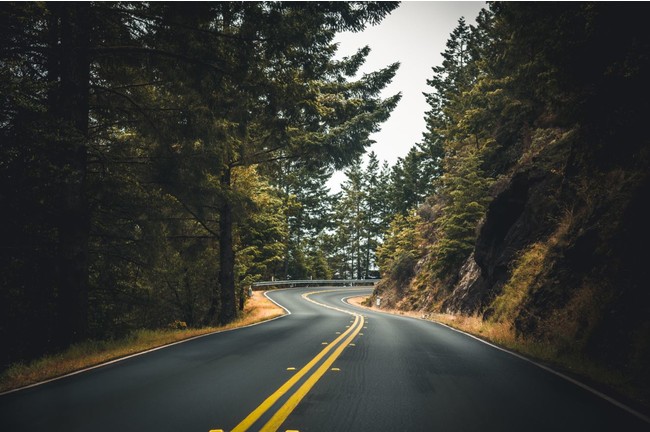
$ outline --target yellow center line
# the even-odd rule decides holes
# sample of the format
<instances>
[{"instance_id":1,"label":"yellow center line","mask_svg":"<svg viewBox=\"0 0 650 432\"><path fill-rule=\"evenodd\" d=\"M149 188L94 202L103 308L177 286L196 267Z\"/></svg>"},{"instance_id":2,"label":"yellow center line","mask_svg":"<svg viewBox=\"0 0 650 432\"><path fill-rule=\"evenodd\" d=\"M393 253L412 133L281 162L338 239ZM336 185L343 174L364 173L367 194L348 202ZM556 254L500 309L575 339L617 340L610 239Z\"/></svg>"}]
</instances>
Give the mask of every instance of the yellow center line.
<instances>
[{"instance_id":1,"label":"yellow center line","mask_svg":"<svg viewBox=\"0 0 650 432\"><path fill-rule=\"evenodd\" d=\"M361 316L360 324L355 322L355 329L349 336L346 341L337 348L305 382L293 394L263 427L260 432L276 432L282 424L301 401L316 383L326 372L347 346L356 336L363 326L364 319Z\"/></svg>"},{"instance_id":2,"label":"yellow center line","mask_svg":"<svg viewBox=\"0 0 650 432\"><path fill-rule=\"evenodd\" d=\"M360 330L363 325L363 318L355 313L354 325L348 329L331 343L326 346L322 351L298 372L289 379L234 428L231 432L244 432L250 427L286 393L305 375L342 340L351 333L356 333L347 339L345 343L341 344L342 348L336 349L330 358L325 363L331 364L340 354L345 347L356 335ZM306 297L317 292L312 292L303 295L303 297L312 302L333 309L343 311L343 310L320 304ZM314 374L315 376L321 370L322 366ZM304 384L297 390L300 391L304 386ZM323 375L324 371L314 382ZM358 322L362 324L357 327ZM347 314L352 312L345 311ZM312 379L313 375L308 380Z\"/></svg>"}]
</instances>

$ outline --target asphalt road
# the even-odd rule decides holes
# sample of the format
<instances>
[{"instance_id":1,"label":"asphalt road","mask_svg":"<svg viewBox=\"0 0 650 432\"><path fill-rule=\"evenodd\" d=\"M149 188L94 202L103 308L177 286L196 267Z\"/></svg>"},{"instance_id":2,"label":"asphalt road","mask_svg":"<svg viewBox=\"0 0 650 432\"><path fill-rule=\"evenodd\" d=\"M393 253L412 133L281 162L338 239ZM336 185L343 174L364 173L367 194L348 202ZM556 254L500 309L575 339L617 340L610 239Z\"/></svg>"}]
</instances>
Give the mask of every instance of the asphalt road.
<instances>
[{"instance_id":1,"label":"asphalt road","mask_svg":"<svg viewBox=\"0 0 650 432\"><path fill-rule=\"evenodd\" d=\"M263 324L199 338L28 389L0 396L0 431L199 431L338 431L650 431L650 424L591 392L516 356L434 323L358 309L343 302L341 298L370 292L370 289L308 288L273 291L269 296L289 310L292 314Z\"/></svg>"}]
</instances>

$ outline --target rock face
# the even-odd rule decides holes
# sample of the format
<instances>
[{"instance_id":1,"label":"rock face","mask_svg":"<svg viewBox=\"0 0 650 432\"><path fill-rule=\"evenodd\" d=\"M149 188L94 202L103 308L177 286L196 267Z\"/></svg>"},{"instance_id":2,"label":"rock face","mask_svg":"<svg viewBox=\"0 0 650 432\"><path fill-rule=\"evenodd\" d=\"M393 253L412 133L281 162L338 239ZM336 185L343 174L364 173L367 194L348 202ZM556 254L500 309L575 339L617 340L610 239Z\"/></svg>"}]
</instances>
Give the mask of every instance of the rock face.
<instances>
[{"instance_id":1,"label":"rock face","mask_svg":"<svg viewBox=\"0 0 650 432\"><path fill-rule=\"evenodd\" d=\"M503 181L495 187L495 196L489 205L485 219L480 227L474 251L461 268L450 292L447 292L440 309L445 312L471 315L478 313L490 314L489 305L510 277L511 266L517 257L526 247L554 231L560 212L560 197L563 192L564 179L562 168L566 165L571 141L554 145L552 151L538 155L535 161ZM422 302L412 301L406 304L411 305ZM396 296L409 296L408 292ZM408 285L403 280L400 285Z\"/></svg>"},{"instance_id":2,"label":"rock face","mask_svg":"<svg viewBox=\"0 0 650 432\"><path fill-rule=\"evenodd\" d=\"M462 267L459 273L459 282L455 285L451 294L443 303L442 310L446 313L461 313L470 315L479 308L484 301L485 290L482 288L487 285L483 277L482 269L478 266L473 253Z\"/></svg>"},{"instance_id":3,"label":"rock face","mask_svg":"<svg viewBox=\"0 0 650 432\"><path fill-rule=\"evenodd\" d=\"M555 220L559 215L558 196L562 190L563 179L555 169L542 169L537 166L516 173L502 186L489 206L485 220L480 228L474 252L470 258L475 264L466 263L460 271L459 282L450 296L444 303L445 310L465 313L484 312L510 275L510 268L519 253L529 245L553 230ZM558 159L556 154L556 164L564 162L564 158ZM477 275L474 265L481 270Z\"/></svg>"},{"instance_id":4,"label":"rock face","mask_svg":"<svg viewBox=\"0 0 650 432\"><path fill-rule=\"evenodd\" d=\"M650 379L650 367L642 359L650 359L650 292L648 285L650 276L647 247L650 240L650 208L647 201L650 196L650 176L646 175L637 179L629 180L618 188L615 180L609 185L615 190L594 204L594 209L569 231L565 243L558 246L545 277L535 291L531 292L515 322L518 332L552 340L552 331L571 319L576 327L568 342L581 344L589 357L619 370L631 370L635 376Z\"/></svg>"},{"instance_id":5,"label":"rock face","mask_svg":"<svg viewBox=\"0 0 650 432\"><path fill-rule=\"evenodd\" d=\"M472 254L462 267L438 271L436 251L445 250L445 219L434 216L455 203L450 197L472 194L452 183L456 189L429 200L432 216L420 229L419 260L410 283L400 292L387 281L383 287L394 292L395 303L406 308L478 315L527 344L546 347L556 359L581 359L608 371L614 370L638 388L644 388L650 406L650 245L650 139L646 127L650 106L650 56L650 35L629 25L635 14L607 5L559 5L541 9L509 4L497 12L503 21L495 20L495 25L511 32L503 42L503 60L512 55L512 63L497 61L508 83L504 88L508 109L498 109L493 123L480 124L494 140L486 143L478 171L490 177L491 186L484 202L489 203L475 234ZM453 139L444 158L453 169L457 148ZM458 125L461 136L471 130L464 122L474 115L464 116ZM478 94L490 87L484 82L474 89ZM472 250L471 242L467 242L461 258ZM465 220L461 210L454 208L459 220ZM475 150L481 150L478 137ZM529 31L535 26L543 32Z\"/></svg>"},{"instance_id":6,"label":"rock face","mask_svg":"<svg viewBox=\"0 0 650 432\"><path fill-rule=\"evenodd\" d=\"M650 171L644 168L647 152L638 148L638 156L610 163L598 154L584 152L583 142L568 141L526 168L518 171L497 191L479 231L474 252L460 271L458 281L443 304L442 311L469 314L481 314L489 320L493 313L493 302L511 278L518 257L534 243L545 244L543 264L536 272L512 323L518 334L549 343L561 353L565 348L582 352L602 366L624 371L650 388L650 367L646 361L650 356L650 271L648 247L650 243Z\"/></svg>"}]
</instances>

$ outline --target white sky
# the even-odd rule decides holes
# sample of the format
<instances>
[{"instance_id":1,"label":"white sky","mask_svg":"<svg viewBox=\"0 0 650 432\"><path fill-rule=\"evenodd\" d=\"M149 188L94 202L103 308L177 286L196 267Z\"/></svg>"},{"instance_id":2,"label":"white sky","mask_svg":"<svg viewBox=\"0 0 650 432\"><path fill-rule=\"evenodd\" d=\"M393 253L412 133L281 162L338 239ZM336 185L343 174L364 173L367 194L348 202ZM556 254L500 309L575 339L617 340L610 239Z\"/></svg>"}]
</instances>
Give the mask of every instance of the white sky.
<instances>
[{"instance_id":1,"label":"white sky","mask_svg":"<svg viewBox=\"0 0 650 432\"><path fill-rule=\"evenodd\" d=\"M371 51L359 73L376 71L398 61L401 65L391 85L381 94L385 97L401 92L402 98L389 120L383 123L381 131L370 136L376 143L368 150L376 153L381 164L385 160L392 166L399 157L403 157L413 145L421 141L425 126L424 116L429 107L422 93L432 91L425 81L432 77L432 67L440 65L442 61L441 53L445 50L445 45L450 34L457 25L459 17L465 17L467 24L473 24L480 10L486 6L485 2L469 2L405 1L379 24L359 33L342 32L335 41L339 43L338 57L349 56L365 45L370 46ZM333 193L339 191L339 185L346 177L341 173L336 173L328 184Z\"/></svg>"}]
</instances>

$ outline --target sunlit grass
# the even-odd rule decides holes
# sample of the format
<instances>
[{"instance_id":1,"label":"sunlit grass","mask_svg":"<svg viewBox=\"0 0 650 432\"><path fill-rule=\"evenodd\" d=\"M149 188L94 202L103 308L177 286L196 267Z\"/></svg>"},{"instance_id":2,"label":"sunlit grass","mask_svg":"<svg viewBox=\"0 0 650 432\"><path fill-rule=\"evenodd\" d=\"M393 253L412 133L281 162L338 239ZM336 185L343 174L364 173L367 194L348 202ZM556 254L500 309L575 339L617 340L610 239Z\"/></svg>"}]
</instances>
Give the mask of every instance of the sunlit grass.
<instances>
[{"instance_id":1,"label":"sunlit grass","mask_svg":"<svg viewBox=\"0 0 650 432\"><path fill-rule=\"evenodd\" d=\"M225 326L181 329L139 330L133 332L128 336L121 339L105 341L87 341L73 346L61 353L44 357L27 364L14 364L0 374L0 392L22 387L77 371L86 368L176 342L207 334L245 326L271 319L284 314L283 310L271 302L260 292L254 292L252 298L248 300L241 318Z\"/></svg>"},{"instance_id":2,"label":"sunlit grass","mask_svg":"<svg viewBox=\"0 0 650 432\"><path fill-rule=\"evenodd\" d=\"M605 386L632 399L641 400L643 396L637 390L631 382L622 374L599 365L577 352L567 352L549 341L539 341L517 335L511 323L485 320L479 315L470 316L458 314L426 313L386 308L378 308L369 304L366 296L347 299L350 303L373 310L394 314L429 320L444 324L450 327L461 331L550 367L557 371L578 377L583 380Z\"/></svg>"},{"instance_id":3,"label":"sunlit grass","mask_svg":"<svg viewBox=\"0 0 650 432\"><path fill-rule=\"evenodd\" d=\"M549 247L547 243L540 242L532 245L517 259L510 278L503 288L501 293L497 296L491 305L494 311L493 320L500 322L512 322L518 313L521 306L527 297L536 279L543 270L545 261L548 254Z\"/></svg>"}]
</instances>

